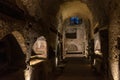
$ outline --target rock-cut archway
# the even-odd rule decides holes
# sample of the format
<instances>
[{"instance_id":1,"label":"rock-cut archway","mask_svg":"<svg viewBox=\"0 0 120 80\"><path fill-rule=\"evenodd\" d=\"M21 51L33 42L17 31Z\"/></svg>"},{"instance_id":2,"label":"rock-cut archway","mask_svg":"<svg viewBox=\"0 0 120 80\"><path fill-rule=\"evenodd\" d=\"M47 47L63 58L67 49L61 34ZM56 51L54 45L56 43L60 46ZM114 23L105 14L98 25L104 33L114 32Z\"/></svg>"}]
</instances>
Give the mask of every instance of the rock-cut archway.
<instances>
[{"instance_id":1,"label":"rock-cut archway","mask_svg":"<svg viewBox=\"0 0 120 80\"><path fill-rule=\"evenodd\" d=\"M21 79L24 80L24 71L26 67L26 62L25 64L26 56L25 54L26 50L24 42L24 39L22 35L17 31L15 31L10 34L8 34L1 39L0 42L1 46L0 44L0 76L1 76L3 77L0 77L0 80L15 80L14 77L16 76ZM5 77L2 75L6 75L8 77ZM9 76L10 75L12 76Z\"/></svg>"}]
</instances>

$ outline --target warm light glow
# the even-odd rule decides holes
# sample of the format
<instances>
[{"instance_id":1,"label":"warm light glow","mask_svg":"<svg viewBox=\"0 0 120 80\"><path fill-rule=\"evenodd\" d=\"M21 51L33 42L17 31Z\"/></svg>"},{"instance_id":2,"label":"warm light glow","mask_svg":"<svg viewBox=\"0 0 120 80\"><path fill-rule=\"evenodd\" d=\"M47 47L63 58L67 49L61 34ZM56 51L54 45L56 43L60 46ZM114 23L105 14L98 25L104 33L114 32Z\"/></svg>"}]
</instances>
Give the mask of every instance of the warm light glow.
<instances>
[{"instance_id":1,"label":"warm light glow","mask_svg":"<svg viewBox=\"0 0 120 80\"><path fill-rule=\"evenodd\" d=\"M30 61L30 65L35 65L42 62L43 61L45 60L35 59Z\"/></svg>"},{"instance_id":2,"label":"warm light glow","mask_svg":"<svg viewBox=\"0 0 120 80\"><path fill-rule=\"evenodd\" d=\"M100 51L96 50L95 49L95 54L102 56L102 53Z\"/></svg>"},{"instance_id":3,"label":"warm light glow","mask_svg":"<svg viewBox=\"0 0 120 80\"><path fill-rule=\"evenodd\" d=\"M117 61L111 60L110 62L112 63L110 63L112 75L114 80L119 80L119 62Z\"/></svg>"},{"instance_id":4,"label":"warm light glow","mask_svg":"<svg viewBox=\"0 0 120 80\"><path fill-rule=\"evenodd\" d=\"M25 80L31 80L32 68L33 67L29 67L29 69L26 69L24 72Z\"/></svg>"}]
</instances>

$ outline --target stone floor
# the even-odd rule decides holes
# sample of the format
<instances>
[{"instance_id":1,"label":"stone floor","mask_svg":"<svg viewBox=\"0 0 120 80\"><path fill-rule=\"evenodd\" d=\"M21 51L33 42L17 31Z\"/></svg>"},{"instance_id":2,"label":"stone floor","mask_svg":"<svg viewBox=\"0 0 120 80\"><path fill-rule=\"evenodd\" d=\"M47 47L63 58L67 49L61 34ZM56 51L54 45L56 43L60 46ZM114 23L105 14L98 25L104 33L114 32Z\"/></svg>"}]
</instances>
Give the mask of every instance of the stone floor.
<instances>
[{"instance_id":1,"label":"stone floor","mask_svg":"<svg viewBox=\"0 0 120 80\"><path fill-rule=\"evenodd\" d=\"M63 71L57 78L56 80L104 80L102 76L99 74L93 72L90 65L88 61L82 59L78 59L72 58L73 59L69 59L65 60L67 61Z\"/></svg>"}]
</instances>

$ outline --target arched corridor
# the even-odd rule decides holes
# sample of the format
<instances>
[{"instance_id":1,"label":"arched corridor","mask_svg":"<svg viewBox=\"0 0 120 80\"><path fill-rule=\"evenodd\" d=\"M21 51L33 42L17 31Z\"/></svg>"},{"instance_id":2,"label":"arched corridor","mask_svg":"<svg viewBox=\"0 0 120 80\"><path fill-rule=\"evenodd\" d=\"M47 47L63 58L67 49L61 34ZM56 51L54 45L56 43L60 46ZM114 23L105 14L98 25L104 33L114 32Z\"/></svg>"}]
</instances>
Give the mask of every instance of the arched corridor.
<instances>
[{"instance_id":1,"label":"arched corridor","mask_svg":"<svg viewBox=\"0 0 120 80\"><path fill-rule=\"evenodd\" d=\"M0 0L0 80L120 80L120 23L120 0Z\"/></svg>"}]
</instances>

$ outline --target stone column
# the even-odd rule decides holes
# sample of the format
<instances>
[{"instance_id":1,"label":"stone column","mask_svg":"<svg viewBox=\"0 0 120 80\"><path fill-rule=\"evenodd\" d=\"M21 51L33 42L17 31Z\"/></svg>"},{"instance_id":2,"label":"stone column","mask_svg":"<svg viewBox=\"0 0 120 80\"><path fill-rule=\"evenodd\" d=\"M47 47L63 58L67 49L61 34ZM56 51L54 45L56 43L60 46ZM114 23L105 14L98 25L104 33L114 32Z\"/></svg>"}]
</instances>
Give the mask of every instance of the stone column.
<instances>
[{"instance_id":1,"label":"stone column","mask_svg":"<svg viewBox=\"0 0 120 80\"><path fill-rule=\"evenodd\" d=\"M115 11L114 9L114 12L110 14L110 19L109 34L109 61L111 72L112 75L114 80L120 80L119 75L120 75L119 72L119 51L116 47L117 43L117 39L120 34L120 21L119 16L120 16L119 12L120 10L116 9Z\"/></svg>"}]
</instances>

